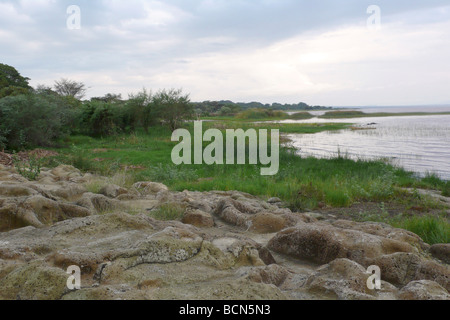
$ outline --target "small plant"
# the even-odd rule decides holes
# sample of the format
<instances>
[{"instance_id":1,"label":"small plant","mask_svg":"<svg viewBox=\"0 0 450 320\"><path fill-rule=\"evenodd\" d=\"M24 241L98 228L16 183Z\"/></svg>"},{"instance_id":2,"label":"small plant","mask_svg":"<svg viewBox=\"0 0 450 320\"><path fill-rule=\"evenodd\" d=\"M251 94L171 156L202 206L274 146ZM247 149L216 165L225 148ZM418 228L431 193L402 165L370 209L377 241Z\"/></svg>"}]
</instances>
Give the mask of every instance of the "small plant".
<instances>
[{"instance_id":1,"label":"small plant","mask_svg":"<svg viewBox=\"0 0 450 320\"><path fill-rule=\"evenodd\" d=\"M42 160L34 156L30 156L28 160L21 160L17 155L13 155L13 163L18 173L27 179L33 181L37 179L41 172L42 162Z\"/></svg>"},{"instance_id":2,"label":"small plant","mask_svg":"<svg viewBox=\"0 0 450 320\"><path fill-rule=\"evenodd\" d=\"M186 209L177 204L173 203L162 204L157 210L151 212L150 215L154 218L158 220L166 221L181 220L184 214L185 210Z\"/></svg>"},{"instance_id":3,"label":"small plant","mask_svg":"<svg viewBox=\"0 0 450 320\"><path fill-rule=\"evenodd\" d=\"M417 216L402 220L393 223L393 225L399 228L405 229L415 233L421 237L425 242L431 245L441 243L450 243L450 223L444 218L427 215L425 216Z\"/></svg>"},{"instance_id":4,"label":"small plant","mask_svg":"<svg viewBox=\"0 0 450 320\"><path fill-rule=\"evenodd\" d=\"M446 197L450 197L450 181L447 181L443 187L442 194L442 195Z\"/></svg>"}]
</instances>

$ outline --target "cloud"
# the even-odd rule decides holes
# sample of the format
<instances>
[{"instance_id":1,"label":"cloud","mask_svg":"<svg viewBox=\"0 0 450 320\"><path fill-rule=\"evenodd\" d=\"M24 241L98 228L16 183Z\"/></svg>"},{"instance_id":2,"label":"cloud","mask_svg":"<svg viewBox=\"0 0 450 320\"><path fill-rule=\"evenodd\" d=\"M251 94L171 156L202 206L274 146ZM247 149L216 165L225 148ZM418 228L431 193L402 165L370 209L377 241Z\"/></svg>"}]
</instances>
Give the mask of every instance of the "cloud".
<instances>
[{"instance_id":1,"label":"cloud","mask_svg":"<svg viewBox=\"0 0 450 320\"><path fill-rule=\"evenodd\" d=\"M12 1L0 0L0 50L3 62L14 66L23 74L33 79L32 84L45 83L50 85L61 76L88 83L90 97L112 92L126 94L143 88L183 87L195 100L218 99L271 102L293 102L304 101L314 104L336 105L450 103L450 96L444 85L449 82L449 57L450 8L445 1L431 0L426 2L416 0L378 1L382 11L382 30L373 33L366 28L367 8L373 2L362 0L325 1L316 2L301 0L174 0L167 1L121 0L78 1L32 0ZM67 7L73 4L81 6L82 30L70 30L66 29Z\"/></svg>"}]
</instances>

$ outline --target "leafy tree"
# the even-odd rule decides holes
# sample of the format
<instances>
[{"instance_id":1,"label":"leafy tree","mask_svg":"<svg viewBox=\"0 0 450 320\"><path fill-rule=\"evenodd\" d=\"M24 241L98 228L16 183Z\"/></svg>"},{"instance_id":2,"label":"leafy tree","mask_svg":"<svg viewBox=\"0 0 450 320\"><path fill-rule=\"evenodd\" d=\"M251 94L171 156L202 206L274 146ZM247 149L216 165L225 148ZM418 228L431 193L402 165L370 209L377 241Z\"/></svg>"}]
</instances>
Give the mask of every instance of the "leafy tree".
<instances>
[{"instance_id":1,"label":"leafy tree","mask_svg":"<svg viewBox=\"0 0 450 320\"><path fill-rule=\"evenodd\" d=\"M85 131L86 130L88 134L95 136L104 136L113 135L120 131L118 124L120 121L117 116L118 112L117 111L118 106L112 103L108 103L106 102L93 100L89 102L84 103L82 109L81 121L81 125Z\"/></svg>"},{"instance_id":2,"label":"leafy tree","mask_svg":"<svg viewBox=\"0 0 450 320\"><path fill-rule=\"evenodd\" d=\"M193 106L190 102L189 95L187 94L183 94L181 89L171 89L169 90L164 90L160 91L154 95L153 100L154 105L156 113L159 119L161 119L164 124L168 125L171 130L175 130L180 127L183 121L192 117L193 113Z\"/></svg>"},{"instance_id":3,"label":"leafy tree","mask_svg":"<svg viewBox=\"0 0 450 320\"><path fill-rule=\"evenodd\" d=\"M26 94L31 88L29 85L29 80L31 79L21 76L20 74L14 67L4 64L0 64L0 99L7 96L14 96L22 94Z\"/></svg>"},{"instance_id":4,"label":"leafy tree","mask_svg":"<svg viewBox=\"0 0 450 320\"><path fill-rule=\"evenodd\" d=\"M66 96L73 97L79 100L80 100L85 96L87 89L84 83L62 78L61 80L55 81L55 85L54 88L56 92L62 96Z\"/></svg>"},{"instance_id":5,"label":"leafy tree","mask_svg":"<svg viewBox=\"0 0 450 320\"><path fill-rule=\"evenodd\" d=\"M149 127L156 123L156 117L153 96L151 91L148 91L144 88L142 91L136 94L130 94L127 102L125 106L125 116L130 126L132 131L134 131L136 126L140 125L144 129L146 133L148 133Z\"/></svg>"}]
</instances>

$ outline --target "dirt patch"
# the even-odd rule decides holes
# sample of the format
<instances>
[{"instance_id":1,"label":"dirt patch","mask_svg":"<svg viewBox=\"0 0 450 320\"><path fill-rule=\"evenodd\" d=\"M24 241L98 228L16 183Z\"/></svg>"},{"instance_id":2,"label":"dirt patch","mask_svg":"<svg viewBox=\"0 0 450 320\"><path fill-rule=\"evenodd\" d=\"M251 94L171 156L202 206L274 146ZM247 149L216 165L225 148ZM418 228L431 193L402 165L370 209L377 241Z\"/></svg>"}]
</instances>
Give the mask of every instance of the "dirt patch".
<instances>
[{"instance_id":1,"label":"dirt patch","mask_svg":"<svg viewBox=\"0 0 450 320\"><path fill-rule=\"evenodd\" d=\"M16 153L15 156L21 161L27 161L32 157L39 159L51 157L59 155L57 152L47 150L39 149L34 149L34 150L23 152ZM4 153L6 152L0 152L0 164L4 165L9 166L13 165L14 154Z\"/></svg>"}]
</instances>

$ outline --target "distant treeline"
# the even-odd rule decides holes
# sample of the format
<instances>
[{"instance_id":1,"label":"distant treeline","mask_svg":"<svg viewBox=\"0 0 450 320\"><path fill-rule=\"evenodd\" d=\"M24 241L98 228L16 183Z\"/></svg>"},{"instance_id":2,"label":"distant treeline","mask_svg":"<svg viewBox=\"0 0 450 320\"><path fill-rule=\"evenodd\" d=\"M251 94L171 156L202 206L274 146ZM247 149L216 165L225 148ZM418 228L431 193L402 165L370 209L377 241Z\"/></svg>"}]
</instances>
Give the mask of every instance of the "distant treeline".
<instances>
[{"instance_id":1,"label":"distant treeline","mask_svg":"<svg viewBox=\"0 0 450 320\"><path fill-rule=\"evenodd\" d=\"M243 103L241 102L236 103L228 100L223 100L221 101L214 101L194 102L192 103L196 114L204 116L217 115L234 115L242 111L253 109L266 109L276 111L301 111L324 110L328 110L332 109L331 107L317 106L311 106L303 102L296 104L281 104L279 103L265 104L258 102Z\"/></svg>"}]
</instances>

